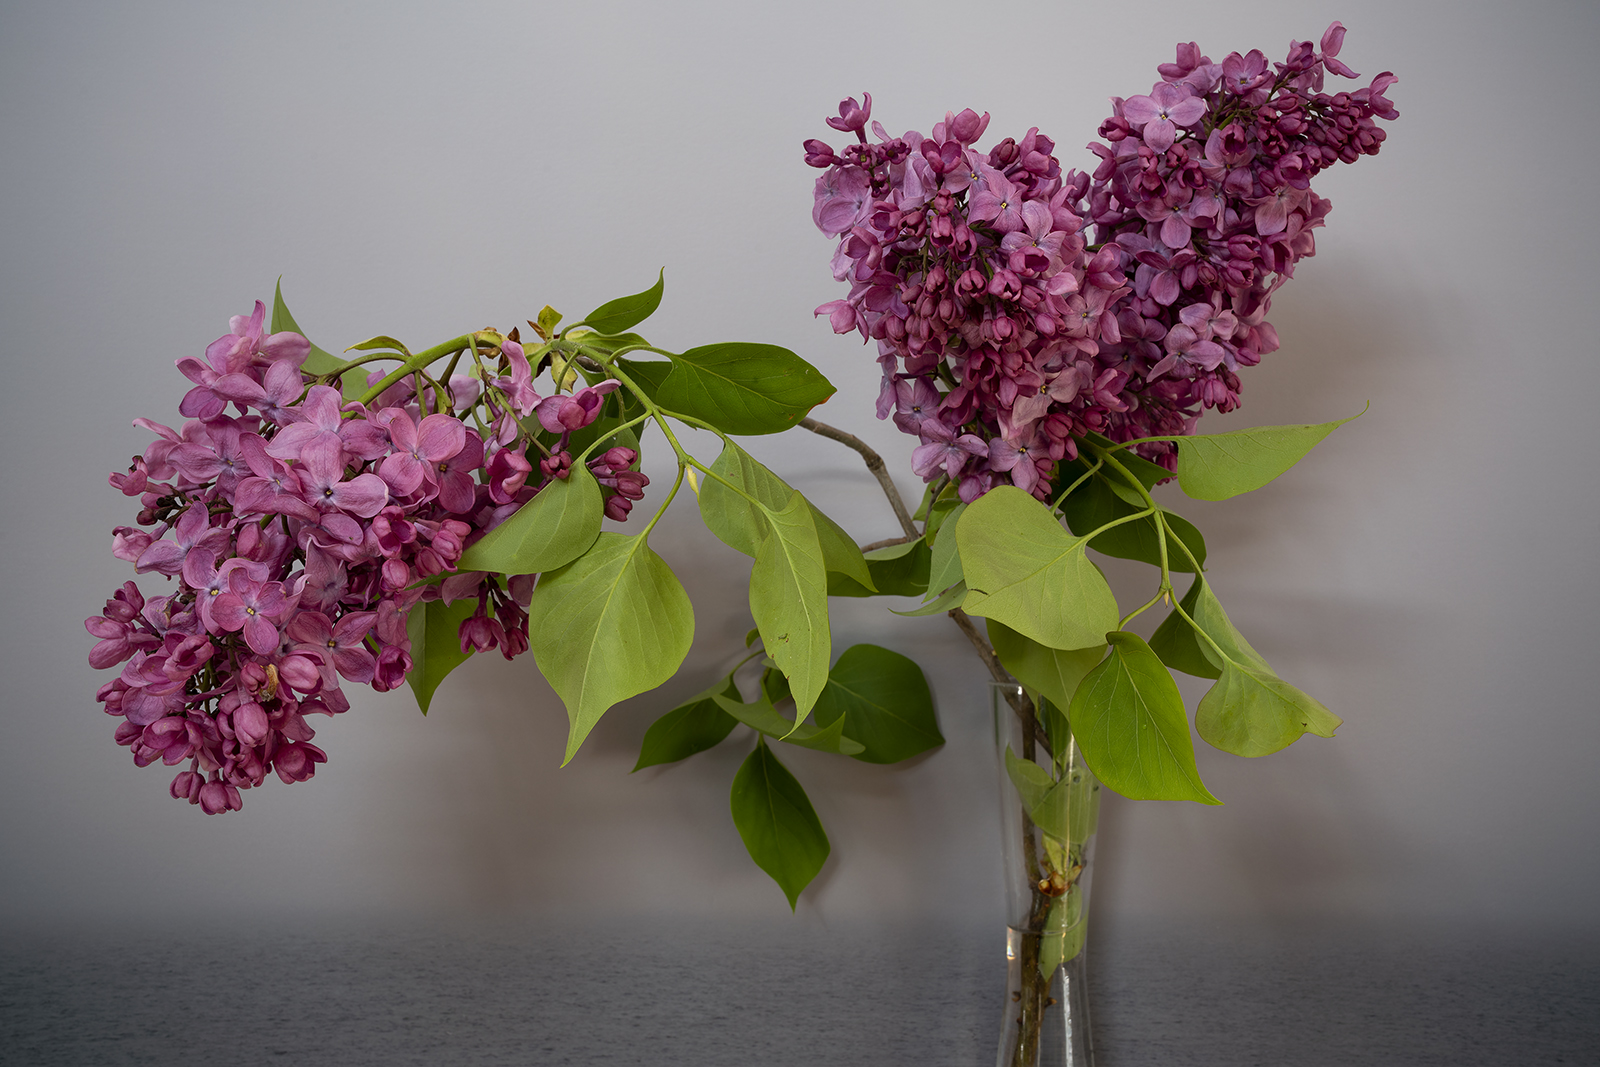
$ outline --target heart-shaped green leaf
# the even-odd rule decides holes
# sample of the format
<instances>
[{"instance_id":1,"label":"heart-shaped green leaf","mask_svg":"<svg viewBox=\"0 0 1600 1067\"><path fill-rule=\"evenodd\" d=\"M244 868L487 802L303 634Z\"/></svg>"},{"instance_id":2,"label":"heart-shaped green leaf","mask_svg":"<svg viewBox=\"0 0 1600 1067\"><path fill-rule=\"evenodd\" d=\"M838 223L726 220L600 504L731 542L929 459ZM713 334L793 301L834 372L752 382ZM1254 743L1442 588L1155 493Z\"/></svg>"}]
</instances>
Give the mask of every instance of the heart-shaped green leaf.
<instances>
[{"instance_id":1,"label":"heart-shaped green leaf","mask_svg":"<svg viewBox=\"0 0 1600 1067\"><path fill-rule=\"evenodd\" d=\"M745 761L735 776L729 801L735 825L753 861L779 885L794 909L799 893L818 875L830 852L829 840L804 790L765 744L758 741L757 748Z\"/></svg>"},{"instance_id":2,"label":"heart-shaped green leaf","mask_svg":"<svg viewBox=\"0 0 1600 1067\"><path fill-rule=\"evenodd\" d=\"M937 724L930 690L921 668L907 656L875 645L859 644L847 649L829 672L828 681L815 706L816 721L823 726L838 724L865 749L854 757L869 763L894 763L945 743Z\"/></svg>"},{"instance_id":3,"label":"heart-shaped green leaf","mask_svg":"<svg viewBox=\"0 0 1600 1067\"><path fill-rule=\"evenodd\" d=\"M410 640L413 669L405 676L423 714L428 712L435 691L444 678L471 655L471 650L464 652L460 648L459 625L473 614L477 605L476 599L470 597L447 604L440 600L418 602L407 616L407 632Z\"/></svg>"},{"instance_id":4,"label":"heart-shaped green leaf","mask_svg":"<svg viewBox=\"0 0 1600 1067\"><path fill-rule=\"evenodd\" d=\"M650 766L678 761L715 746L725 739L737 723L713 698L717 695L739 699L738 690L730 677L721 680L714 686L660 717L646 732L634 771Z\"/></svg>"},{"instance_id":5,"label":"heart-shaped green leaf","mask_svg":"<svg viewBox=\"0 0 1600 1067\"><path fill-rule=\"evenodd\" d=\"M993 489L968 507L956 523L957 542L968 589L964 610L970 614L991 618L1048 647L1070 649L1102 645L1119 620L1117 604L1101 572L1085 555L1085 539L1068 535L1046 506L1016 487L1004 486Z\"/></svg>"},{"instance_id":6,"label":"heart-shaped green leaf","mask_svg":"<svg viewBox=\"0 0 1600 1067\"><path fill-rule=\"evenodd\" d=\"M653 392L653 400L670 414L679 414L699 419L729 434L752 435L775 433L792 427L814 407L830 397L836 388L815 368L790 350L774 345L751 343L723 343L694 348L671 357L671 369L656 381L639 383ZM658 368L660 364L629 364L624 371L637 379L635 368Z\"/></svg>"},{"instance_id":7,"label":"heart-shaped green leaf","mask_svg":"<svg viewBox=\"0 0 1600 1067\"><path fill-rule=\"evenodd\" d=\"M1195 499L1221 500L1260 488L1292 467L1333 430L1357 416L1319 424L1270 426L1216 434L1176 437L1178 448L1177 471L1180 486L1187 495Z\"/></svg>"},{"instance_id":8,"label":"heart-shaped green leaf","mask_svg":"<svg viewBox=\"0 0 1600 1067\"><path fill-rule=\"evenodd\" d=\"M1107 786L1132 799L1191 800L1208 804L1221 804L1203 785L1196 766L1186 711L1180 693L1163 663L1139 636L1123 631L1109 633L1110 654L1079 685L1068 710L1073 732L1090 770Z\"/></svg>"},{"instance_id":9,"label":"heart-shaped green leaf","mask_svg":"<svg viewBox=\"0 0 1600 1067\"><path fill-rule=\"evenodd\" d=\"M1202 738L1214 747L1245 757L1265 756L1289 746L1306 732L1330 738L1342 721L1323 705L1267 670L1253 665L1240 666L1230 662L1223 666L1220 679L1203 697L1197 709L1196 728Z\"/></svg>"},{"instance_id":10,"label":"heart-shaped green leaf","mask_svg":"<svg viewBox=\"0 0 1600 1067\"><path fill-rule=\"evenodd\" d=\"M571 726L563 765L570 760L604 712L619 701L656 687L672 676L688 653L693 637L693 610L686 593L666 563L648 547L643 538L604 531L588 551L570 564L541 576L529 607L530 645L538 666L566 705Z\"/></svg>"},{"instance_id":11,"label":"heart-shaped green leaf","mask_svg":"<svg viewBox=\"0 0 1600 1067\"><path fill-rule=\"evenodd\" d=\"M461 571L479 570L511 575L541 573L561 567L587 552L600 535L604 501L597 480L585 465L573 466L565 480L553 480L534 497L465 551L456 567Z\"/></svg>"}]
</instances>

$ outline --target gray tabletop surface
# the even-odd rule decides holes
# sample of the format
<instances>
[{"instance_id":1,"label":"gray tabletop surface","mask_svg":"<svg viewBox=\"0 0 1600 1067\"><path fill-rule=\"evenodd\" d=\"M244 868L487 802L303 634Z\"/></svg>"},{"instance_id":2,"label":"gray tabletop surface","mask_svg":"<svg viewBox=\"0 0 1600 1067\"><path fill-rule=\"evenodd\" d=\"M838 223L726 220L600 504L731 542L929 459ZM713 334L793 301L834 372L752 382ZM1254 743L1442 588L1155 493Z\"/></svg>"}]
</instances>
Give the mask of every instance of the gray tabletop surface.
<instances>
[{"instance_id":1,"label":"gray tabletop surface","mask_svg":"<svg viewBox=\"0 0 1600 1067\"><path fill-rule=\"evenodd\" d=\"M8 1065L366 1064L971 1065L993 1063L1004 977L1003 933L968 927L819 927L786 918L764 923L630 923L598 930L527 923L440 928L405 924L313 928L265 921L203 927L88 929L10 927L0 936L0 1063ZM1594 936L1492 933L1457 927L1123 924L1091 935L1090 982L1101 1067L1324 1065L1600 1064L1600 942Z\"/></svg>"}]
</instances>

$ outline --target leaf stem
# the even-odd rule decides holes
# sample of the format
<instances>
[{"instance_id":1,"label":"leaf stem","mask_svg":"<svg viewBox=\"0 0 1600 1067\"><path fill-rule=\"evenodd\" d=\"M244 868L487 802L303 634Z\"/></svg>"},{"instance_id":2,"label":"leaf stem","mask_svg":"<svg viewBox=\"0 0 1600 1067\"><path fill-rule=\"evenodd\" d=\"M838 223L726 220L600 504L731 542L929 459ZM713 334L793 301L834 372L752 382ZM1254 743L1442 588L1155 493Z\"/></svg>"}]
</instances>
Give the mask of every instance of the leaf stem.
<instances>
[{"instance_id":1,"label":"leaf stem","mask_svg":"<svg viewBox=\"0 0 1600 1067\"><path fill-rule=\"evenodd\" d=\"M360 396L357 400L364 405L369 404L391 386L413 373L446 356L453 355L474 346L474 334L465 334L428 349L411 357Z\"/></svg>"},{"instance_id":2,"label":"leaf stem","mask_svg":"<svg viewBox=\"0 0 1600 1067\"><path fill-rule=\"evenodd\" d=\"M680 461L674 485L649 521L645 528L638 536L647 539L650 533L665 513L680 489L684 476L686 465Z\"/></svg>"}]
</instances>

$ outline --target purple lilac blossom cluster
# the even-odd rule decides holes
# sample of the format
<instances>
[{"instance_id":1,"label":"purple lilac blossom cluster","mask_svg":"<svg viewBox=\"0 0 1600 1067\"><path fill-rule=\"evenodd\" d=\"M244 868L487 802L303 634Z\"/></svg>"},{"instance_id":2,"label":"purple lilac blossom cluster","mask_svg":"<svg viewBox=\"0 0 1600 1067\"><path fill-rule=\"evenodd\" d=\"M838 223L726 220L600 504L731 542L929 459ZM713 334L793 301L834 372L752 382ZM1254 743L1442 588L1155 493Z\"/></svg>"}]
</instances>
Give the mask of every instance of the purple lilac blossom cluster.
<instances>
[{"instance_id":1,"label":"purple lilac blossom cluster","mask_svg":"<svg viewBox=\"0 0 1600 1067\"><path fill-rule=\"evenodd\" d=\"M406 616L423 600L477 598L476 611L459 625L461 651L499 649L507 660L529 649L527 606L535 577L451 571L465 549L573 466L567 436L594 421L614 381L544 398L533 387L533 369L514 333L499 346L499 377L458 375L418 396L411 376L394 383L368 404L353 402L301 370L311 345L296 333L263 334L265 306L257 301L253 316L233 318L230 333L176 366L195 384L178 407L188 419L180 432L142 417L134 423L158 436L111 484L141 504L136 526L113 530L113 554L143 572L177 580L172 593L148 598L128 581L85 626L99 641L88 657L94 669L124 666L97 694L107 713L121 718L115 736L140 765L189 763L172 781L170 793L212 814L242 807L240 791L262 784L270 771L285 783L307 780L326 759L305 716L348 711L342 680L387 691L400 685L413 666ZM606 515L622 521L647 484L632 449L615 447L587 463L606 492ZM527 453L531 443L544 452L536 479ZM469 413L482 415L483 436L464 422Z\"/></svg>"},{"instance_id":2,"label":"purple lilac blossom cluster","mask_svg":"<svg viewBox=\"0 0 1600 1067\"><path fill-rule=\"evenodd\" d=\"M1047 499L1056 462L1076 457L1076 439L1092 431L1116 441L1191 433L1203 409L1231 410L1239 404L1239 370L1279 347L1267 315L1272 295L1315 250L1313 233L1331 208L1309 185L1322 168L1377 153L1385 137L1375 121L1399 116L1383 92L1398 79L1386 72L1355 92L1324 93L1324 73L1358 77L1337 58L1346 30L1335 21L1317 46L1295 41L1285 62L1270 65L1259 50L1213 62L1193 43L1181 45L1149 94L1117 99L1091 150L1101 159L1093 174L1061 170L1051 139L1032 129L1019 141L1006 137L986 153L975 149L990 115L948 113L927 138L914 131L893 139L874 121L875 144L866 138L872 97L845 100L827 124L858 139L839 153L818 139L805 142L806 163L826 171L816 182L813 220L824 233L840 238L832 270L851 292L818 308L839 334L855 331L877 342L884 378L876 412L919 439L912 465L923 479L951 478L967 502L1005 481ZM1172 470L1175 447L1151 441L1136 450Z\"/></svg>"}]
</instances>

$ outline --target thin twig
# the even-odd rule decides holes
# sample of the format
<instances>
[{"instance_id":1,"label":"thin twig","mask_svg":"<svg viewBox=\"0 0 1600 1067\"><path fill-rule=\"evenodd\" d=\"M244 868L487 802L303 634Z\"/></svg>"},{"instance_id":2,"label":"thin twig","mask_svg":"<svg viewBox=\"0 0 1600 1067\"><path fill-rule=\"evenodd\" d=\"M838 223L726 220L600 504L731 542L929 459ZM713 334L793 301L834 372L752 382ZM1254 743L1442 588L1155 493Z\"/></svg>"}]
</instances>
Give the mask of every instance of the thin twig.
<instances>
[{"instance_id":1,"label":"thin twig","mask_svg":"<svg viewBox=\"0 0 1600 1067\"><path fill-rule=\"evenodd\" d=\"M968 615L961 608L953 608L947 614L967 637L997 683L1016 685L1016 681L1001 663L997 655ZM1008 691L1006 695L1007 702L1027 727L1030 723L1034 741L1042 745L1048 754L1051 750L1048 735L1039 721L1031 700L1024 691Z\"/></svg>"},{"instance_id":2,"label":"thin twig","mask_svg":"<svg viewBox=\"0 0 1600 1067\"><path fill-rule=\"evenodd\" d=\"M880 484L907 538L911 540L920 536L904 503L897 490L881 456L863 441L856 436L810 418L803 418L798 425L816 434L836 441L852 449L862 456L869 470Z\"/></svg>"},{"instance_id":3,"label":"thin twig","mask_svg":"<svg viewBox=\"0 0 1600 1067\"><path fill-rule=\"evenodd\" d=\"M854 435L806 417L798 425L812 432L843 444L862 455L868 467L882 487L905 532L904 538L875 542L862 547L864 551L917 539L921 536L888 474L882 457ZM993 649L966 613L958 607L947 613L968 638L996 682L1014 686L1017 682L1004 667ZM1047 733L1039 722L1031 700L1024 692L1007 692L1008 703L1025 724L1031 724L1035 741L1043 746L1047 753L1051 751Z\"/></svg>"}]
</instances>

